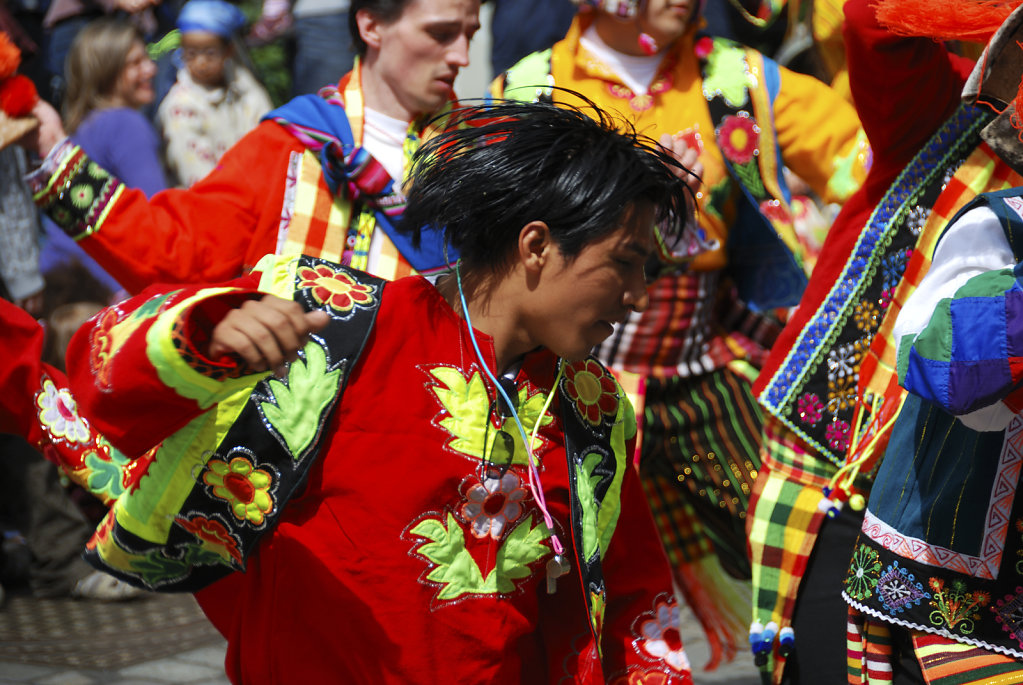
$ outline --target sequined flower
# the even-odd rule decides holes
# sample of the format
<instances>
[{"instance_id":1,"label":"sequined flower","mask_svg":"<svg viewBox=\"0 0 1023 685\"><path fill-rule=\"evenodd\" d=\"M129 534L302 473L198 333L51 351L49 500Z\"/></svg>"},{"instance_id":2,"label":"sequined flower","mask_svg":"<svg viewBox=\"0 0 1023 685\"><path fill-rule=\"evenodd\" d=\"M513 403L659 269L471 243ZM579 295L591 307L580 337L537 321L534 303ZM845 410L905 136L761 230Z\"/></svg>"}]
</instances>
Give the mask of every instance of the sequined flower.
<instances>
[{"instance_id":1,"label":"sequined flower","mask_svg":"<svg viewBox=\"0 0 1023 685\"><path fill-rule=\"evenodd\" d=\"M567 365L565 369L565 387L568 394L575 402L575 406L580 415L591 425L599 427L604 416L615 417L618 407L617 384L599 363L590 358L578 363Z\"/></svg>"},{"instance_id":2,"label":"sequined flower","mask_svg":"<svg viewBox=\"0 0 1023 685\"><path fill-rule=\"evenodd\" d=\"M832 414L836 414L840 411L850 409L855 406L857 394L857 376L847 376L828 381L828 394L827 411Z\"/></svg>"},{"instance_id":3,"label":"sequined flower","mask_svg":"<svg viewBox=\"0 0 1023 685\"><path fill-rule=\"evenodd\" d=\"M311 288L311 295L319 304L326 305L339 312L348 312L357 305L366 305L373 301L373 287L355 282L348 274L340 270L336 270L325 264L320 264L314 267L302 267L298 269L299 288Z\"/></svg>"},{"instance_id":4,"label":"sequined flower","mask_svg":"<svg viewBox=\"0 0 1023 685\"><path fill-rule=\"evenodd\" d=\"M471 525L472 535L481 539L488 536L495 540L500 540L506 526L517 520L522 512L522 503L527 493L520 478L511 471L498 478L486 478L471 487L466 494L467 501L462 505L461 514Z\"/></svg>"},{"instance_id":5,"label":"sequined flower","mask_svg":"<svg viewBox=\"0 0 1023 685\"><path fill-rule=\"evenodd\" d=\"M816 424L821 418L824 405L816 393L806 393L797 400L797 411L802 422L811 425Z\"/></svg>"},{"instance_id":6,"label":"sequined flower","mask_svg":"<svg viewBox=\"0 0 1023 685\"><path fill-rule=\"evenodd\" d=\"M930 214L930 209L916 205L907 214L905 221L913 236L919 236Z\"/></svg>"},{"instance_id":7,"label":"sequined flower","mask_svg":"<svg viewBox=\"0 0 1023 685\"><path fill-rule=\"evenodd\" d=\"M735 164L745 164L753 160L756 153L759 129L750 117L739 115L728 115L724 119L718 132L718 139L722 152L728 160Z\"/></svg>"},{"instance_id":8,"label":"sequined flower","mask_svg":"<svg viewBox=\"0 0 1023 685\"><path fill-rule=\"evenodd\" d=\"M861 356L855 343L848 343L839 346L829 352L827 357L828 375L829 380L855 375L858 371Z\"/></svg>"},{"instance_id":9,"label":"sequined flower","mask_svg":"<svg viewBox=\"0 0 1023 685\"><path fill-rule=\"evenodd\" d=\"M830 423L827 427L825 433L825 437L830 447L835 450L840 451L846 450L849 444L850 425L847 421L838 420Z\"/></svg>"},{"instance_id":10,"label":"sequined flower","mask_svg":"<svg viewBox=\"0 0 1023 685\"><path fill-rule=\"evenodd\" d=\"M683 646L680 633L680 612L677 603L658 601L651 618L642 621L639 627L640 639L637 646L642 652L653 658L662 660L677 672L687 672L690 668L690 663Z\"/></svg>"},{"instance_id":11,"label":"sequined flower","mask_svg":"<svg viewBox=\"0 0 1023 685\"><path fill-rule=\"evenodd\" d=\"M220 521L200 516L196 516L191 519L178 518L177 522L181 527L195 535L200 542L203 548L213 552L229 563L233 561L240 565L242 560L237 541L230 533L225 525Z\"/></svg>"},{"instance_id":12,"label":"sequined flower","mask_svg":"<svg viewBox=\"0 0 1023 685\"><path fill-rule=\"evenodd\" d=\"M37 394L36 403L39 410L38 415L39 420L50 435L56 439L63 439L70 443L87 443L90 439L90 430L85 420L77 414L76 402L66 388L58 388L51 379L47 378L43 381L42 390Z\"/></svg>"},{"instance_id":13,"label":"sequined flower","mask_svg":"<svg viewBox=\"0 0 1023 685\"><path fill-rule=\"evenodd\" d=\"M904 274L907 260L907 252L900 251L893 254L887 255L882 261L882 288L886 290L892 290L899 282Z\"/></svg>"},{"instance_id":14,"label":"sequined flower","mask_svg":"<svg viewBox=\"0 0 1023 685\"><path fill-rule=\"evenodd\" d=\"M263 524L265 515L273 511L274 502L269 490L272 484L272 478L269 472L255 467L248 459L239 456L231 459L229 463L220 459L210 459L203 474L203 482L212 488L212 495L228 502L234 515L240 520L247 520L257 526Z\"/></svg>"},{"instance_id":15,"label":"sequined flower","mask_svg":"<svg viewBox=\"0 0 1023 685\"><path fill-rule=\"evenodd\" d=\"M863 301L856 305L854 313L854 322L858 329L865 332L873 332L877 330L880 322L880 311L878 307L874 302L868 301Z\"/></svg>"},{"instance_id":16,"label":"sequined flower","mask_svg":"<svg viewBox=\"0 0 1023 685\"><path fill-rule=\"evenodd\" d=\"M848 576L845 581L847 595L855 599L862 600L871 596L878 581L878 575L882 566L878 553L866 545L860 544L853 555Z\"/></svg>"}]
</instances>

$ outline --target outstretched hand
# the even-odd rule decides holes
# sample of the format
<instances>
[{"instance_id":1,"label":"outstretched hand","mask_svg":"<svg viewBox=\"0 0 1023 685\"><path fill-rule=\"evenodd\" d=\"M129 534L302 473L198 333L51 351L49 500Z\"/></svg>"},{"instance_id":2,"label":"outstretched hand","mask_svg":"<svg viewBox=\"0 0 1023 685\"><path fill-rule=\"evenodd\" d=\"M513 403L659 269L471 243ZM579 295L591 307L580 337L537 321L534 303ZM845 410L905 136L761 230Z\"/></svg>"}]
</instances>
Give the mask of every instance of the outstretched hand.
<instances>
[{"instance_id":1,"label":"outstretched hand","mask_svg":"<svg viewBox=\"0 0 1023 685\"><path fill-rule=\"evenodd\" d=\"M704 171L703 165L699 160L699 150L690 147L681 136L675 136L665 133L660 136L659 142L663 149L674 157L685 169L672 167L672 171L687 185L694 195L699 191L702 182L701 178Z\"/></svg>"},{"instance_id":2,"label":"outstretched hand","mask_svg":"<svg viewBox=\"0 0 1023 685\"><path fill-rule=\"evenodd\" d=\"M329 321L329 315L322 311L305 312L298 303L272 295L266 295L262 299L246 301L241 307L232 310L214 328L209 348L209 356L214 359L226 354L234 354L241 358L254 373L272 369L280 371L285 362L294 361L308 340L310 335L323 329Z\"/></svg>"},{"instance_id":3,"label":"outstretched hand","mask_svg":"<svg viewBox=\"0 0 1023 685\"><path fill-rule=\"evenodd\" d=\"M34 151L40 159L45 158L52 148L59 142L64 139L66 135L61 118L52 105L40 98L30 113L38 120L38 126L21 138L18 143L30 151Z\"/></svg>"}]
</instances>

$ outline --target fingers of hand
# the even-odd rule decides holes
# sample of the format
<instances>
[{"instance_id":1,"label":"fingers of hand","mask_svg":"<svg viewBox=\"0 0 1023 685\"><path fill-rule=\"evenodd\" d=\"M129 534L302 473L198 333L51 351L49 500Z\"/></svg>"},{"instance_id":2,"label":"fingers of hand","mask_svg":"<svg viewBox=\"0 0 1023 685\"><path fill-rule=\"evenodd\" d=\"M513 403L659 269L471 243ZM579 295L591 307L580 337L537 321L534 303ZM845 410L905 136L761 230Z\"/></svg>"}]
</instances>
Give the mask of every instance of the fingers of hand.
<instances>
[{"instance_id":1,"label":"fingers of hand","mask_svg":"<svg viewBox=\"0 0 1023 685\"><path fill-rule=\"evenodd\" d=\"M251 300L229 313L214 330L210 351L211 357L226 353L235 353L254 371L278 369L286 362L296 360L298 352L306 343L310 334L322 328L326 323L327 315L322 312L306 314L298 304L292 301L269 295L258 301Z\"/></svg>"}]
</instances>

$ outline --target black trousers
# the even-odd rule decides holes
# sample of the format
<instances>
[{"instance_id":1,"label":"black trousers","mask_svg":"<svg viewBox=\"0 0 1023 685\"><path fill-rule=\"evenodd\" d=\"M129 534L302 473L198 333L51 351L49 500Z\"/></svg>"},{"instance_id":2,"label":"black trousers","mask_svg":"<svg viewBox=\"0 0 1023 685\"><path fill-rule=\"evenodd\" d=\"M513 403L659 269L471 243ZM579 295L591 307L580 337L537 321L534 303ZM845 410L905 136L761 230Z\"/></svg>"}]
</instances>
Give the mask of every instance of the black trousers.
<instances>
[{"instance_id":1,"label":"black trousers","mask_svg":"<svg viewBox=\"0 0 1023 685\"><path fill-rule=\"evenodd\" d=\"M793 623L797 647L787 659L782 682L786 685L839 685L847 682L847 651L846 634L848 607L841 595L843 584L862 523L863 512L855 512L847 504L835 519L826 519L822 526L802 580L794 610ZM893 685L921 685L925 683L907 632L893 625Z\"/></svg>"},{"instance_id":2,"label":"black trousers","mask_svg":"<svg viewBox=\"0 0 1023 685\"><path fill-rule=\"evenodd\" d=\"M61 483L57 467L47 461L26 442L17 436L0 433L0 497L6 516L24 536L32 557L29 573L29 583L34 595L40 597L63 596L69 594L75 583L94 570L80 557L94 529Z\"/></svg>"}]
</instances>

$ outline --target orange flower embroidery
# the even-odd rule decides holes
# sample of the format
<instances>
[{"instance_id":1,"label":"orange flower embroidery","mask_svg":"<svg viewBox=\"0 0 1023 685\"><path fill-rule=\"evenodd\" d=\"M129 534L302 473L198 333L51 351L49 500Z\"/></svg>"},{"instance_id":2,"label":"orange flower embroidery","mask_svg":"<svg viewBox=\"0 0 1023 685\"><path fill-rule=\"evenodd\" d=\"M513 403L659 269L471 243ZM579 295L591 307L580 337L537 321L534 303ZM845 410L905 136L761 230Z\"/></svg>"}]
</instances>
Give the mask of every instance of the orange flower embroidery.
<instances>
[{"instance_id":1,"label":"orange flower embroidery","mask_svg":"<svg viewBox=\"0 0 1023 685\"><path fill-rule=\"evenodd\" d=\"M319 304L326 305L339 312L347 312L357 305L366 305L373 301L373 287L357 283L343 271L336 270L325 264L321 264L314 267L302 267L298 270L299 288L311 288L311 295Z\"/></svg>"},{"instance_id":2,"label":"orange flower embroidery","mask_svg":"<svg viewBox=\"0 0 1023 685\"><path fill-rule=\"evenodd\" d=\"M566 366L565 370L566 380L566 391L575 402L575 406L580 415L591 425L600 426L604 416L614 417L617 413L619 401L616 383L600 364L591 359Z\"/></svg>"}]
</instances>

